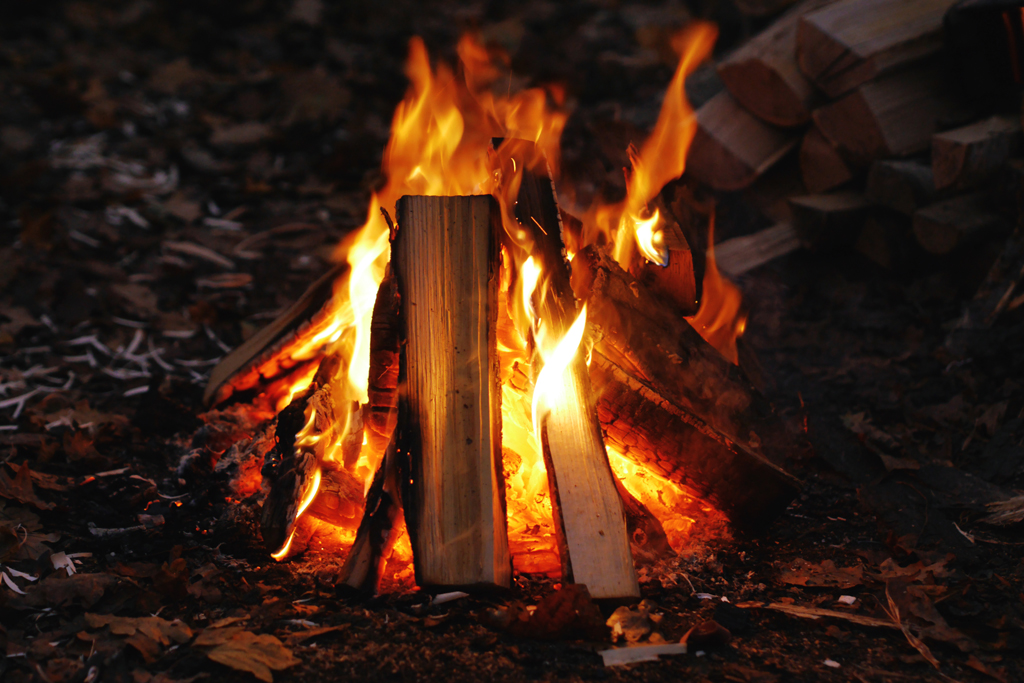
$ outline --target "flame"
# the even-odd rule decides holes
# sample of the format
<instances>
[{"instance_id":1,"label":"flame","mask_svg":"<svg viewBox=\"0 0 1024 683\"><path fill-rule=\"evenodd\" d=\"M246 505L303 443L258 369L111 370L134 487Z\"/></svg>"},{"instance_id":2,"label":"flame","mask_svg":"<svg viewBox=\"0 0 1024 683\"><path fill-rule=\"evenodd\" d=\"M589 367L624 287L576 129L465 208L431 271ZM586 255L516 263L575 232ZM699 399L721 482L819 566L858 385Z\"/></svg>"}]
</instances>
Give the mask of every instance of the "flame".
<instances>
[{"instance_id":1,"label":"flame","mask_svg":"<svg viewBox=\"0 0 1024 683\"><path fill-rule=\"evenodd\" d=\"M700 335L734 365L738 363L737 339L745 332L746 315L742 310L742 296L738 288L720 275L714 256L714 222L712 218L709 230L709 247L703 286L703 295L697 312L694 316L685 318Z\"/></svg>"},{"instance_id":2,"label":"flame","mask_svg":"<svg viewBox=\"0 0 1024 683\"><path fill-rule=\"evenodd\" d=\"M661 266L668 266L668 252L664 245L664 237L662 232L657 229L660 218L660 212L656 209L649 219L635 221L634 228L637 245L645 259Z\"/></svg>"},{"instance_id":3,"label":"flame","mask_svg":"<svg viewBox=\"0 0 1024 683\"><path fill-rule=\"evenodd\" d=\"M337 279L328 314L287 349L286 358L259 372L269 378L281 368L293 368L292 377L275 383L271 403L280 409L308 390L320 358L330 353L342 359L341 369L331 381L336 406L359 405L367 402L370 325L375 298L390 256L390 228L382 210L393 216L396 201L404 195L492 194L498 202L507 239L503 241L498 350L502 387L503 446L510 548L515 566L522 571L559 571L546 472L540 448L539 425L551 407L560 405L561 379L579 352L587 323L584 306L561 338L552 332L552 322L542 319L550 274L542 271L531 235L514 217L524 168L544 170L559 182L560 138L567 119L562 88L549 86L512 93L503 88L508 61L490 52L470 35L459 40L459 69L432 63L420 38L411 39L405 72L411 82L407 94L395 111L382 165L385 184L371 195L364 224L337 247L333 258L349 266L345 276ZM579 236L564 236L569 255L592 243L611 243L616 260L626 269L637 254L664 267L669 261L659 208L650 206L665 184L683 174L687 151L696 130L695 115L684 94L684 80L710 53L717 31L711 24L696 21L673 42L681 56L654 129L638 150L631 146L626 198L619 203L582 208L583 229ZM709 253L703 304L690 323L735 362L735 337L728 337L742 332L738 292L720 276ZM672 522L680 539L691 527L672 515L673 503L684 500L671 484L647 475L636 464L612 453L611 466L634 494ZM297 436L296 447L314 451L321 462L336 460L343 441L360 422L339 414L323 432L317 431L315 409L308 407L306 425ZM411 581L411 549L402 522L387 565L400 580ZM383 454L372 452L365 439L352 473L367 486ZM297 513L301 516L315 498L322 474L318 467L304 493ZM351 542L352 529L337 532L338 543ZM295 533L274 557L287 557ZM506 139L495 151L491 141L498 136Z\"/></svg>"},{"instance_id":4,"label":"flame","mask_svg":"<svg viewBox=\"0 0 1024 683\"><path fill-rule=\"evenodd\" d=\"M586 324L586 306L584 305L571 327L550 352L545 352L545 346L549 343L544 339L544 335L538 335L538 348L544 364L538 376L534 387L532 405L532 420L538 441L541 422L544 416L541 411L547 412L557 403L556 394L562 385L561 380L565 371L576 356L581 344Z\"/></svg>"}]
</instances>

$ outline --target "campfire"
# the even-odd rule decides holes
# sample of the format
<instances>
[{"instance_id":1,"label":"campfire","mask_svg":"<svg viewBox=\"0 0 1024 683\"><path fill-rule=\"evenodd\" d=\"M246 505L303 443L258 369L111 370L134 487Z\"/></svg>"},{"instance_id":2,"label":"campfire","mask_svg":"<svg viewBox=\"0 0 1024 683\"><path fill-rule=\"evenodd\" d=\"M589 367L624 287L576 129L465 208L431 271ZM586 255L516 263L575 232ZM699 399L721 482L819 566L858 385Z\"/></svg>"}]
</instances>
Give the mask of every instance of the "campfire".
<instances>
[{"instance_id":1,"label":"campfire","mask_svg":"<svg viewBox=\"0 0 1024 683\"><path fill-rule=\"evenodd\" d=\"M263 488L262 534L267 550L278 561L302 552L315 533L347 555L343 581L354 588L375 591L384 576L430 588L509 587L513 571L559 575L563 581L585 584L595 598L639 598L635 565L684 546L696 516L743 531L761 531L799 491L783 463L799 446L738 366L737 342L745 323L739 292L717 271L713 253L713 204L679 181L697 125L683 88L685 79L709 54L716 36L712 26L697 23L675 37L680 59L655 128L643 145L630 149L625 198L581 207L560 168L559 142L567 117L562 90L553 87L508 93L496 58L470 36L461 39L458 69L432 65L422 41L412 40L406 70L412 86L394 116L382 167L387 182L372 195L365 223L336 248L336 265L284 314L225 358L212 374L205 398L209 406L247 411L265 420L251 441L240 442L229 456L241 464L235 487L240 496Z\"/></svg>"}]
</instances>

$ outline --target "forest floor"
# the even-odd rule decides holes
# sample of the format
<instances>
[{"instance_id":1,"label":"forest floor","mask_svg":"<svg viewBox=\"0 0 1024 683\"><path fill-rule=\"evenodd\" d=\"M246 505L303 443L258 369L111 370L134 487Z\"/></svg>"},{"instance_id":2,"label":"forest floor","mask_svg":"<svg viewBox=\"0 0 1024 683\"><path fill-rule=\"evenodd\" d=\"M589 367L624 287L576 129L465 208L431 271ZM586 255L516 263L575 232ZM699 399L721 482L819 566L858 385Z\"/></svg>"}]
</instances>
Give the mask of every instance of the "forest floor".
<instances>
[{"instance_id":1,"label":"forest floor","mask_svg":"<svg viewBox=\"0 0 1024 683\"><path fill-rule=\"evenodd\" d=\"M626 147L650 130L675 64L666 42L699 8L590 1L323 3L315 0L239 2L83 1L6 5L0 12L0 601L0 680L23 682L247 680L314 681L329 676L368 680L648 680L777 681L1024 680L1024 532L984 522L992 504L1024 488L1024 306L1010 312L956 356L944 347L949 322L957 318L1001 245L985 245L954 263L911 254L898 270L882 270L857 254L794 253L748 274L739 281L750 315L744 342L758 359L762 386L785 421L811 441L815 455L794 465L804 492L761 538L698 533L690 547L640 571L644 605L631 607L628 634L640 643L677 642L693 627L713 621L729 633L689 634L689 654L607 668L598 653L614 645L593 612L564 610L572 590L543 577L518 576L511 595L436 603L415 589L360 597L335 590L340 558L315 551L275 564L262 546L253 511L177 471L182 456L219 438L203 421L202 394L209 371L224 354L272 319L330 266L332 246L364 220L394 110L407 88L402 66L410 36L422 35L434 56L452 63L459 34L471 28L509 53L517 85L564 82L573 112L564 139L565 171L591 193L621 194ZM720 197L718 240L766 227L741 195ZM709 3L721 28L720 53L753 28L723 3ZM531 635L503 627L502 616L536 604L551 622ZM705 73L692 93L715 86Z\"/></svg>"}]
</instances>

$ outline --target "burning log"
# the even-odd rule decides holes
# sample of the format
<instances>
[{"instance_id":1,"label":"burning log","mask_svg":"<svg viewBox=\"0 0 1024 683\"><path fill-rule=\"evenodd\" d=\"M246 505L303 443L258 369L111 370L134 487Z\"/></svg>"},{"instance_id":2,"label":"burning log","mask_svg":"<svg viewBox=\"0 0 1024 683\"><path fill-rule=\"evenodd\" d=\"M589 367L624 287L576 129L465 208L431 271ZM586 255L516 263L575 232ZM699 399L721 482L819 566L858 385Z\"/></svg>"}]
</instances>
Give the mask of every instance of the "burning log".
<instances>
[{"instance_id":1,"label":"burning log","mask_svg":"<svg viewBox=\"0 0 1024 683\"><path fill-rule=\"evenodd\" d=\"M643 259L636 261L630 271L637 279L671 301L681 315L693 315L697 312L703 292L703 283L706 267L709 227L714 215L714 201L697 195L694 189L680 181L674 181L666 186L653 203L662 218L660 222L662 244L668 260L667 265L660 265Z\"/></svg>"},{"instance_id":2,"label":"burning log","mask_svg":"<svg viewBox=\"0 0 1024 683\"><path fill-rule=\"evenodd\" d=\"M1018 117L995 116L957 129L935 134L932 139L932 164L935 188L939 190L950 188L954 190L964 190L981 186L992 179L1012 155L1020 149L1022 140L1021 123Z\"/></svg>"},{"instance_id":3,"label":"burning log","mask_svg":"<svg viewBox=\"0 0 1024 683\"><path fill-rule=\"evenodd\" d=\"M954 0L905 0L895 3L888 0L843 0L804 15L800 20L796 42L800 69L831 98L836 98L880 75L937 52L942 48L942 18Z\"/></svg>"},{"instance_id":4,"label":"burning log","mask_svg":"<svg viewBox=\"0 0 1024 683\"><path fill-rule=\"evenodd\" d=\"M379 464L366 495L362 518L342 572L341 583L359 591L372 593L376 591L385 559L397 536L396 529L402 516L399 481L408 480L408 460L397 457L395 429L399 407L398 384L402 329L397 280L389 264L377 293L372 315L368 393L369 400L365 408L365 427L367 455L372 462L380 454Z\"/></svg>"},{"instance_id":5,"label":"burning log","mask_svg":"<svg viewBox=\"0 0 1024 683\"><path fill-rule=\"evenodd\" d=\"M585 584L594 598L637 598L639 591L627 529L623 492L631 499L634 525L652 516L617 483L610 467L594 405L584 356L573 346L563 368L558 368L559 358L548 358L547 374L542 370L534 390L543 394L533 400L546 402L549 411L545 417L536 411L549 484L564 581ZM577 316L576 305L561 241L561 224L550 181L525 170L516 209L519 221L534 237L533 256L547 280L547 290L538 299L538 314L547 326L547 333L559 339L569 338Z\"/></svg>"},{"instance_id":6,"label":"burning log","mask_svg":"<svg viewBox=\"0 0 1024 683\"><path fill-rule=\"evenodd\" d=\"M766 124L739 105L728 92L722 92L704 104L697 112L697 130L688 153L686 169L688 175L714 189L729 191L742 189L748 186L789 151L800 140L796 134Z\"/></svg>"},{"instance_id":7,"label":"burning log","mask_svg":"<svg viewBox=\"0 0 1024 683\"><path fill-rule=\"evenodd\" d=\"M675 315L606 256L589 246L574 257L572 283L576 295L588 305L588 333L594 341L590 375L598 400L598 414L607 441L629 458L660 475L695 490L722 510L738 528L752 531L763 530L788 504L799 490L799 482L784 470L785 455L798 450L768 401L743 378L740 370L721 357L687 322Z\"/></svg>"},{"instance_id":8,"label":"burning log","mask_svg":"<svg viewBox=\"0 0 1024 683\"><path fill-rule=\"evenodd\" d=\"M791 127L803 125L810 120L811 112L821 97L801 71L796 60L796 33L800 17L812 10L827 4L828 0L807 0L790 10L766 29L748 41L719 65L718 73L730 93L742 106L763 120L776 126Z\"/></svg>"},{"instance_id":9,"label":"burning log","mask_svg":"<svg viewBox=\"0 0 1024 683\"><path fill-rule=\"evenodd\" d=\"M950 121L960 118L964 113L963 106L945 92L941 73L934 67L920 67L896 73L866 84L842 98L815 111L812 116L820 131L855 165L866 166L875 159L909 155L928 150L933 134Z\"/></svg>"},{"instance_id":10,"label":"burning log","mask_svg":"<svg viewBox=\"0 0 1024 683\"><path fill-rule=\"evenodd\" d=\"M401 417L399 450L411 460L411 482L402 497L414 555L417 584L424 586L509 586L511 575L502 480L500 390L496 358L496 331L499 255L497 231L498 213L490 196L434 197L406 196L397 203L399 231L393 244L392 267L397 278L406 337L403 353L408 405Z\"/></svg>"},{"instance_id":11,"label":"burning log","mask_svg":"<svg viewBox=\"0 0 1024 683\"><path fill-rule=\"evenodd\" d=\"M332 355L323 360L312 383L303 394L295 398L278 416L276 432L278 443L264 464L264 480L270 482L270 490L263 505L261 529L265 545L272 552L282 556L287 554L289 542L295 529L295 523L312 501L317 491L322 475L321 467L322 453L318 453L316 445L321 439L311 442L303 437L312 430L319 436L334 430L337 424L330 400L330 384L339 370L339 359ZM307 420L306 413L311 410L313 421Z\"/></svg>"},{"instance_id":12,"label":"burning log","mask_svg":"<svg viewBox=\"0 0 1024 683\"><path fill-rule=\"evenodd\" d=\"M811 126L803 138L799 152L799 163L802 180L807 191L813 193L821 193L843 185L853 178L853 173L834 145L825 138L816 126Z\"/></svg>"},{"instance_id":13,"label":"burning log","mask_svg":"<svg viewBox=\"0 0 1024 683\"><path fill-rule=\"evenodd\" d=\"M395 450L397 435L393 435L367 493L363 517L358 528L355 540L344 565L340 583L362 592L372 593L376 591L385 560L397 537L396 528L402 515L399 482L404 478L398 473L401 466Z\"/></svg>"},{"instance_id":14,"label":"burning log","mask_svg":"<svg viewBox=\"0 0 1024 683\"><path fill-rule=\"evenodd\" d=\"M336 284L347 276L348 265L337 265L312 284L290 308L222 359L212 370L204 395L206 405L216 405L228 399L233 393L264 385L274 378L294 370L305 363L319 361L318 348L306 353L295 353L306 344L301 340L308 339L330 324L334 312L326 304L331 300Z\"/></svg>"}]
</instances>

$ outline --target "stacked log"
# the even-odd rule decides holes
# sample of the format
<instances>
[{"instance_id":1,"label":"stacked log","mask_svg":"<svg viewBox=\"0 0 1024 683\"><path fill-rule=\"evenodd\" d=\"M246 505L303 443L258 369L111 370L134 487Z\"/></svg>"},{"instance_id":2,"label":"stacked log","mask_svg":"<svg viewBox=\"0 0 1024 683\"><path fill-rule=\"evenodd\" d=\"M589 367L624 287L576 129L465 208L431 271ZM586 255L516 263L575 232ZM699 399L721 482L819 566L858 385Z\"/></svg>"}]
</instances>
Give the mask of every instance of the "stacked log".
<instances>
[{"instance_id":1,"label":"stacked log","mask_svg":"<svg viewBox=\"0 0 1024 683\"><path fill-rule=\"evenodd\" d=\"M937 266L954 268L970 259L951 257L975 250L982 255L988 241L1006 239L1020 175L1012 172L1024 150L1020 110L995 110L993 102L1005 104L1009 97L965 98L963 84L951 82L952 62L978 59L958 52L957 22L951 20L955 0L806 0L789 6L772 5L779 17L720 62L717 69L726 90L697 109L698 128L688 160L687 175L717 191L726 192L779 184L778 175L798 175L804 191L788 197L788 215L760 211L769 224L787 223L795 229L803 245L817 250L855 249L882 266L898 268L901 260L935 254ZM798 164L778 164L797 145ZM988 71L1006 71L1007 64L989 64ZM994 42L1008 40L997 32L985 38ZM746 14L763 17L765 12L753 7ZM770 180L764 176L772 167L780 169Z\"/></svg>"}]
</instances>

